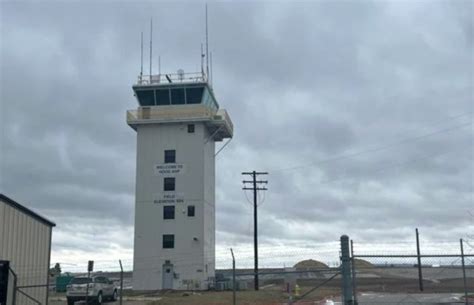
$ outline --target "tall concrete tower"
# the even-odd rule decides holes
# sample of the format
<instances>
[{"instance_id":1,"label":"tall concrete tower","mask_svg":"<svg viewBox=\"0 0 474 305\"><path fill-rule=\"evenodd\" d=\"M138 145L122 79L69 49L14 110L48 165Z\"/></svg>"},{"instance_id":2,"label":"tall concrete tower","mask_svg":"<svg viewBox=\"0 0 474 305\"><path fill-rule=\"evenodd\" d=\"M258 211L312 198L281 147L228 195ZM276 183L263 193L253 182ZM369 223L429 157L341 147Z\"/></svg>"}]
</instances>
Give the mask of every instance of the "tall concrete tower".
<instances>
[{"instance_id":1,"label":"tall concrete tower","mask_svg":"<svg viewBox=\"0 0 474 305\"><path fill-rule=\"evenodd\" d=\"M137 133L137 156L133 285L134 290L179 289L207 289L213 282L215 274L215 142L222 141L233 136L233 125L226 111L219 107L205 73L184 74L181 70L176 74L141 76L133 89L139 104L138 109L127 111L127 122Z\"/></svg>"}]
</instances>

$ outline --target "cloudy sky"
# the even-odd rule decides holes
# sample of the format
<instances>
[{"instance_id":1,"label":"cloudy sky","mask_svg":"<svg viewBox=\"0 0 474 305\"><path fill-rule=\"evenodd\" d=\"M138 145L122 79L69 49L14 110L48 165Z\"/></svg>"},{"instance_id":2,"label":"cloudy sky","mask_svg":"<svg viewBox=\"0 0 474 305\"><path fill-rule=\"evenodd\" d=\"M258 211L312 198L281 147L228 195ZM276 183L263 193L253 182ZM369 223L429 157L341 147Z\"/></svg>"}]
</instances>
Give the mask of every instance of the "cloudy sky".
<instances>
[{"instance_id":1,"label":"cloudy sky","mask_svg":"<svg viewBox=\"0 0 474 305\"><path fill-rule=\"evenodd\" d=\"M218 260L226 261L229 246L249 254L252 238L252 209L241 189L241 171L255 170L268 171L269 189L259 210L260 238L263 252L281 253L281 259L306 250L313 255L330 251L337 254L336 240L344 233L362 244L413 240L414 227L419 227L426 243L455 241L474 232L473 161L474 150L473 133L473 5L471 1L453 1L414 1L209 2L210 48L213 54L214 89L221 106L229 111L235 126L234 139L217 158L217 236ZM162 71L174 73L179 67L189 72L200 70L200 45L204 40L204 3L194 2L58 1L40 2L0 2L1 17L0 98L0 192L39 212L55 222L52 260L79 266L87 259L110 261L121 258L129 262L132 256L136 133L125 123L125 111L137 107L131 88L139 72L141 30L147 37L150 16L154 21L154 63L157 70L157 56L161 55Z\"/></svg>"}]
</instances>

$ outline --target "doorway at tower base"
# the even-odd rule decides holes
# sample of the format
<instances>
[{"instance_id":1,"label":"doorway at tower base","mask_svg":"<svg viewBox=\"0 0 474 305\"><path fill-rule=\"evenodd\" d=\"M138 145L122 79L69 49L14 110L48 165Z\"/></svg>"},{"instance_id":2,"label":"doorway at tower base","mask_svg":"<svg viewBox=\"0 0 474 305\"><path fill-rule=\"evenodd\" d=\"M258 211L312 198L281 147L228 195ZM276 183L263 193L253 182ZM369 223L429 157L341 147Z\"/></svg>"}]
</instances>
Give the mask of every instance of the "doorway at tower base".
<instances>
[{"instance_id":1,"label":"doorway at tower base","mask_svg":"<svg viewBox=\"0 0 474 305\"><path fill-rule=\"evenodd\" d=\"M171 263L163 263L161 270L153 270L156 272L141 272L137 269L134 273L132 283L132 289L135 291L145 291L168 290L184 290L182 291L197 290L201 291L208 290L213 290L215 286L215 278L212 276L207 276L204 274L201 276L184 272L179 272L179 266L176 266ZM198 273L204 273L204 270L198 269Z\"/></svg>"}]
</instances>

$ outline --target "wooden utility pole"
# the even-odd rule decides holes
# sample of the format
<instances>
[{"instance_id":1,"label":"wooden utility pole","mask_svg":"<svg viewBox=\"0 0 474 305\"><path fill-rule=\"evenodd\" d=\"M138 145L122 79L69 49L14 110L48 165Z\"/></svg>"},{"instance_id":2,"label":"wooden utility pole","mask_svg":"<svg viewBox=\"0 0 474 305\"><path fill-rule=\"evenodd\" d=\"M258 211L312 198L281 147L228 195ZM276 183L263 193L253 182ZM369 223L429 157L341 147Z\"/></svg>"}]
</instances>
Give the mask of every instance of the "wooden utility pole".
<instances>
[{"instance_id":1,"label":"wooden utility pole","mask_svg":"<svg viewBox=\"0 0 474 305\"><path fill-rule=\"evenodd\" d=\"M243 183L244 185L243 190L252 190L253 192L254 219L254 286L255 290L259 290L258 265L258 236L257 215L257 209L258 205L257 198L258 191L264 191L268 189L264 186L260 187L260 185L265 185L269 182L265 180L257 180L257 175L268 175L268 172L259 172L254 171L250 172L243 172L242 175L250 175L253 179L250 181L244 180ZM251 187L247 187L247 183L251 185Z\"/></svg>"}]
</instances>

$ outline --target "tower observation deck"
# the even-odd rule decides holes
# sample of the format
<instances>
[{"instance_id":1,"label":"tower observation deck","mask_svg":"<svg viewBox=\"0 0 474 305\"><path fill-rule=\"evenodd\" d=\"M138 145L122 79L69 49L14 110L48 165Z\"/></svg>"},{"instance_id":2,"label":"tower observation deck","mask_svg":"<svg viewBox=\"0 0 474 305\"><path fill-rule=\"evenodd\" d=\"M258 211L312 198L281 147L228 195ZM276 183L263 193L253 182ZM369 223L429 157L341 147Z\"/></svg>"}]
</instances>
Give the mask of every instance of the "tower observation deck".
<instances>
[{"instance_id":1,"label":"tower observation deck","mask_svg":"<svg viewBox=\"0 0 474 305\"><path fill-rule=\"evenodd\" d=\"M225 109L219 109L219 105L214 96L213 91L203 73L179 73L175 74L157 75L146 76L148 75L139 76L138 81L133 87L134 92L140 106L137 110L131 110L127 111L127 123L136 130L137 126L141 124L159 124L196 121L205 123L205 124L215 141L221 141L226 138L232 138L233 134L233 124Z\"/></svg>"},{"instance_id":2,"label":"tower observation deck","mask_svg":"<svg viewBox=\"0 0 474 305\"><path fill-rule=\"evenodd\" d=\"M233 137L233 123L225 110L220 109L212 89L204 73L179 74L140 76L137 83L132 86L138 105L137 109L127 111L127 124L137 132L137 153L135 207L134 256L133 290L154 290L165 289L198 290L212 288L215 274L215 143Z\"/></svg>"}]
</instances>

